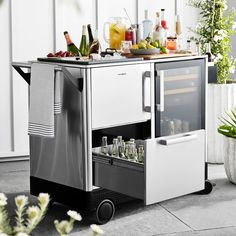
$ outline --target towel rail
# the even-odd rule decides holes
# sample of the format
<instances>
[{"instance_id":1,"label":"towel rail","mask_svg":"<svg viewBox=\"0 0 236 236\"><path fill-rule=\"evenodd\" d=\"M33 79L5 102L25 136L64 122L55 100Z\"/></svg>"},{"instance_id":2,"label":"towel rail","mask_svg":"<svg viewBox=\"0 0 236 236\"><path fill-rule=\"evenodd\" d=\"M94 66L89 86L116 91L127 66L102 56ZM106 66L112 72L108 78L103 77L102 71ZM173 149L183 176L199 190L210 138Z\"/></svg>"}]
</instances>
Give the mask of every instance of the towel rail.
<instances>
[{"instance_id":1,"label":"towel rail","mask_svg":"<svg viewBox=\"0 0 236 236\"><path fill-rule=\"evenodd\" d=\"M74 76L63 66L61 67L55 67L54 71L62 71L65 76L72 84L74 86L81 92L82 92L83 88L83 78L74 78ZM21 69L23 68L27 69L31 69L31 64L27 63L14 63L13 61L12 65L15 70L19 73L26 82L30 85L30 72L25 72Z\"/></svg>"}]
</instances>

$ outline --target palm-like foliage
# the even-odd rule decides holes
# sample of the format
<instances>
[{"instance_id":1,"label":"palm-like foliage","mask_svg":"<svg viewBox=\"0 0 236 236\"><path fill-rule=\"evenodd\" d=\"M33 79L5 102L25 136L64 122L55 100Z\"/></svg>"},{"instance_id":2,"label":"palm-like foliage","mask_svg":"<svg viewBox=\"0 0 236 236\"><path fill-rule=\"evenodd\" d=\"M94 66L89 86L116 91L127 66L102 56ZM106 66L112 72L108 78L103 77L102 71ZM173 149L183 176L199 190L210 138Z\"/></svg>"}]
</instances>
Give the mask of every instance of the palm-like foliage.
<instances>
[{"instance_id":1,"label":"palm-like foliage","mask_svg":"<svg viewBox=\"0 0 236 236\"><path fill-rule=\"evenodd\" d=\"M227 137L235 138L236 140L236 108L235 108L230 111L231 112L226 112L227 117L226 118L224 117L220 118L220 119L222 123L219 127L218 130L219 133L226 136Z\"/></svg>"}]
</instances>

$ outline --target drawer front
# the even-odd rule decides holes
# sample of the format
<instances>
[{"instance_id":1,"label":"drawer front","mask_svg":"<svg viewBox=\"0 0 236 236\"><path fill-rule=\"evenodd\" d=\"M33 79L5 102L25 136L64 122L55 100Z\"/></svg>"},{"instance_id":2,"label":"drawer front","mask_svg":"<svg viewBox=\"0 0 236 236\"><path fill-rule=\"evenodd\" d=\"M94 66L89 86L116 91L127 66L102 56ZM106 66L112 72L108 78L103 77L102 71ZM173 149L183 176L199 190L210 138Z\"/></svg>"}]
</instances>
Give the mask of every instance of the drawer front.
<instances>
[{"instance_id":1,"label":"drawer front","mask_svg":"<svg viewBox=\"0 0 236 236\"><path fill-rule=\"evenodd\" d=\"M150 102L150 80L143 77L145 71L150 71L150 64L137 65L117 66L112 67L98 68L92 69L92 128L96 129L113 126L124 125L122 124L141 122L150 119L150 113L144 111L143 107L144 105L144 99L146 107Z\"/></svg>"},{"instance_id":2,"label":"drawer front","mask_svg":"<svg viewBox=\"0 0 236 236\"><path fill-rule=\"evenodd\" d=\"M152 140L146 140L146 160L145 171L146 189L145 204L150 204L187 194L204 189L205 142L205 130L200 130L198 131L192 132L187 135L177 135L165 138L159 138Z\"/></svg>"},{"instance_id":3,"label":"drawer front","mask_svg":"<svg viewBox=\"0 0 236 236\"><path fill-rule=\"evenodd\" d=\"M116 160L113 158L105 157L105 158L93 155L93 183L95 186L105 188L117 192L133 197L140 199L144 199L144 167L139 164L130 162L123 160Z\"/></svg>"}]
</instances>

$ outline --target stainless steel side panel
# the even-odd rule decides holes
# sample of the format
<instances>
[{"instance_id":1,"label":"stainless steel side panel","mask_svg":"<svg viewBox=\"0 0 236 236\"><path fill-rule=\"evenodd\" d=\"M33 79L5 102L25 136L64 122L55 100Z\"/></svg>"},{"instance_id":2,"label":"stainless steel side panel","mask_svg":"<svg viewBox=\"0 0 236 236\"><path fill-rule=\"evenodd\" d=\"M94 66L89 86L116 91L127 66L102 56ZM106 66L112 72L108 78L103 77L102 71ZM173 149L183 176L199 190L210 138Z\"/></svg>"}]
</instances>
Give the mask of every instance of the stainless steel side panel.
<instances>
[{"instance_id":1,"label":"stainless steel side panel","mask_svg":"<svg viewBox=\"0 0 236 236\"><path fill-rule=\"evenodd\" d=\"M62 82L61 92L62 96L62 113L58 115L55 115L55 138L45 138L33 136L30 137L30 175L36 177L43 179L65 185L77 188L83 190L87 190L86 183L86 166L87 154L85 145L87 142L85 133L87 125L87 120L86 115L87 113L85 105L87 104L86 99L85 78L83 78L84 82L82 92L75 88L71 82L65 79ZM75 78L80 78L83 74L80 69L69 69Z\"/></svg>"}]
</instances>

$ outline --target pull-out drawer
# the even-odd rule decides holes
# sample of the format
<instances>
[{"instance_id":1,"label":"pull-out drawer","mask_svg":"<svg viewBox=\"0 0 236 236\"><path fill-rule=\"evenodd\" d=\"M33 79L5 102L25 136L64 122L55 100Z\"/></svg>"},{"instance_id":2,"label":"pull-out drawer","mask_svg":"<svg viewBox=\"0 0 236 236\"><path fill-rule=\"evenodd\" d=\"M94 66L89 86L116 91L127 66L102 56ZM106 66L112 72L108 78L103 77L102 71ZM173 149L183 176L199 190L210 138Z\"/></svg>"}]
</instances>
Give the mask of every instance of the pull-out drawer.
<instances>
[{"instance_id":1,"label":"pull-out drawer","mask_svg":"<svg viewBox=\"0 0 236 236\"><path fill-rule=\"evenodd\" d=\"M204 189L205 147L205 130L200 130L185 134L177 135L169 137L153 139L150 139L142 141L145 147L145 156L144 165L137 163L124 160L118 158L106 157L97 154L93 156L94 168L94 185L122 193L136 198L143 199L146 205L198 191Z\"/></svg>"}]
</instances>

